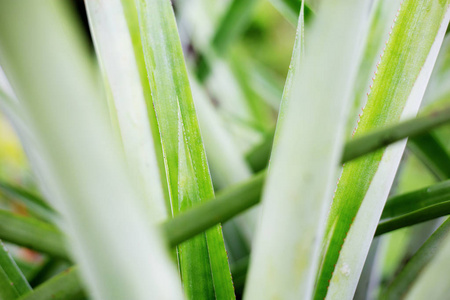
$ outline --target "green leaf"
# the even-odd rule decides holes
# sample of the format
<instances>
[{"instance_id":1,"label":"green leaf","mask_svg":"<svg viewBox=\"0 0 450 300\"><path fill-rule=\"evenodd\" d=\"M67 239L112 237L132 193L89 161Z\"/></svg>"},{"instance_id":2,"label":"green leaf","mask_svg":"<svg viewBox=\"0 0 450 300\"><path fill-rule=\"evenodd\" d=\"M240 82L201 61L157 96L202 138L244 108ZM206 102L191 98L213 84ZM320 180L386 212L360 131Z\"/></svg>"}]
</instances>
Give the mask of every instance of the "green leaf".
<instances>
[{"instance_id":1,"label":"green leaf","mask_svg":"<svg viewBox=\"0 0 450 300\"><path fill-rule=\"evenodd\" d=\"M437 204L428 206L424 208L401 215L385 220L381 220L379 224L375 233L375 236L381 235L398 229L410 226L445 216L450 214L450 201L443 201Z\"/></svg>"},{"instance_id":2,"label":"green leaf","mask_svg":"<svg viewBox=\"0 0 450 300\"><path fill-rule=\"evenodd\" d=\"M441 203L450 200L450 179L419 190L404 194L392 197L387 201L381 216L381 221L396 217L400 215L409 213L413 211L421 209Z\"/></svg>"},{"instance_id":3,"label":"green leaf","mask_svg":"<svg viewBox=\"0 0 450 300\"><path fill-rule=\"evenodd\" d=\"M242 183L226 189L218 194L215 199L195 207L183 213L162 225L163 230L171 246L174 246L185 240L202 232L208 228L220 222L224 222L251 207L259 202L262 189L264 182L265 173L263 172Z\"/></svg>"},{"instance_id":4,"label":"green leaf","mask_svg":"<svg viewBox=\"0 0 450 300\"><path fill-rule=\"evenodd\" d=\"M252 12L257 0L232 0L229 5L228 9L223 16L218 26L212 39L212 45L214 49L218 55L222 55L226 54L230 46L236 38L243 30L248 23Z\"/></svg>"},{"instance_id":5,"label":"green leaf","mask_svg":"<svg viewBox=\"0 0 450 300\"><path fill-rule=\"evenodd\" d=\"M291 70L292 78L287 80L281 106L276 138L262 203L262 216L253 247L248 280L244 295L248 299L294 298L309 299L313 291L316 268L319 261L320 240L323 234L323 226L332 194L334 178L338 168L339 158L342 151L346 112L350 103L349 99L352 79L356 74L356 64L353 58L359 54L353 40L360 39L369 1L351 1L324 1L311 26L311 31L305 33L305 56L301 57L301 38L303 31L303 17L299 18L296 47L293 52Z\"/></svg>"},{"instance_id":6,"label":"green leaf","mask_svg":"<svg viewBox=\"0 0 450 300\"><path fill-rule=\"evenodd\" d=\"M323 244L325 248L321 267L318 277L315 299L329 298L350 299L353 295L384 203L383 199L386 199L403 152L406 141L404 141L345 164L335 195L328 220L326 237ZM445 15L449 2L437 0L422 2L405 0L401 7L377 72L367 103L355 134L359 136L367 132L396 122L400 119L416 114L432 69L445 33L449 15Z\"/></svg>"},{"instance_id":7,"label":"green leaf","mask_svg":"<svg viewBox=\"0 0 450 300\"><path fill-rule=\"evenodd\" d=\"M384 144L385 146L408 137L416 137L420 138L421 135L434 128L442 125L450 121L450 109L447 108L440 111L434 111L423 116L404 121L394 125L389 125L380 129L376 129L356 138L351 140L345 144L342 160L343 163L359 157L366 153L370 153L377 149L381 148L380 146ZM450 172L445 170L449 159L447 154L443 153L441 148L438 149L432 148L436 151L432 153L442 159L441 174L445 172ZM433 147L432 140L427 139L427 140L420 144L423 146Z\"/></svg>"},{"instance_id":8,"label":"green leaf","mask_svg":"<svg viewBox=\"0 0 450 300\"><path fill-rule=\"evenodd\" d=\"M249 167L235 141L226 128L226 124L216 110L207 95L207 91L203 89L195 79L191 77L190 79L196 110L204 144L212 177L214 184L217 189L223 189L230 185L240 182L249 178L252 173Z\"/></svg>"},{"instance_id":9,"label":"green leaf","mask_svg":"<svg viewBox=\"0 0 450 300\"><path fill-rule=\"evenodd\" d=\"M9 184L10 183L0 181L0 191L7 194L15 199L17 199L23 203L32 214L41 218L47 221L54 221L56 213L41 197L34 194L20 187Z\"/></svg>"},{"instance_id":10,"label":"green leaf","mask_svg":"<svg viewBox=\"0 0 450 300\"><path fill-rule=\"evenodd\" d=\"M60 213L59 225L67 236L71 256L79 264L83 282L92 297L100 299L137 299L159 298L182 299L182 293L174 266L154 225L154 220L145 213L145 208L141 200L142 191L131 182L123 152L110 126L106 104L98 86L97 74L92 62L89 50L83 39L80 31L67 8L68 3L55 0L48 0L44 2L0 2L0 62L20 102L28 129L33 135L28 135L18 128L23 137L23 141L33 152L28 152L32 167L39 181L41 189L51 205Z\"/></svg>"},{"instance_id":11,"label":"green leaf","mask_svg":"<svg viewBox=\"0 0 450 300\"><path fill-rule=\"evenodd\" d=\"M298 22L300 9L302 2L301 0L269 0L272 4L289 22L295 26ZM310 8L309 4L315 1L306 1L305 6L305 18L307 19L315 12Z\"/></svg>"},{"instance_id":12,"label":"green leaf","mask_svg":"<svg viewBox=\"0 0 450 300\"><path fill-rule=\"evenodd\" d=\"M258 93L251 85L252 76L251 71L252 65L245 59L244 55L233 53L229 60L229 65L231 66L234 76L239 84L242 91L245 97L244 98L247 103L247 105L251 112L254 119L254 123L255 129L264 134L270 133L275 124L274 111L258 94Z\"/></svg>"},{"instance_id":13,"label":"green leaf","mask_svg":"<svg viewBox=\"0 0 450 300\"><path fill-rule=\"evenodd\" d=\"M143 56L136 9L133 0L97 1L88 0L86 6L91 30L94 39L94 43L104 76L104 80L108 83L111 93L112 109L117 116L121 139L134 182L141 186L144 192L142 196L144 204L148 207L148 214L152 214L155 221L161 221L167 218L169 203L166 205L161 178L164 173L160 174L156 146L154 140L159 141L158 129L152 132L151 126L157 126L153 111L153 106ZM163 164L160 169L164 170ZM156 137L153 136L156 131Z\"/></svg>"},{"instance_id":14,"label":"green leaf","mask_svg":"<svg viewBox=\"0 0 450 300\"><path fill-rule=\"evenodd\" d=\"M411 150L424 164L436 177L436 178L440 180L450 178L450 157L444 147L438 139L431 133L428 133L415 137L409 140L408 146Z\"/></svg>"},{"instance_id":15,"label":"green leaf","mask_svg":"<svg viewBox=\"0 0 450 300\"><path fill-rule=\"evenodd\" d=\"M173 215L186 210L198 203L213 198L214 193L198 124L184 60L171 3L167 0L148 1L142 0L136 0L146 65L161 137L163 151ZM203 299L214 295L220 299L234 299L234 293L220 224L216 226L195 239L187 242L180 246L178 254L184 290L188 298ZM195 264L195 268L190 267Z\"/></svg>"},{"instance_id":16,"label":"green leaf","mask_svg":"<svg viewBox=\"0 0 450 300\"><path fill-rule=\"evenodd\" d=\"M264 66L259 62L256 61L243 51L238 51L237 55L239 58L237 62L245 73L245 83L252 92L257 95L274 110L278 112L282 95L284 83L284 79L272 70Z\"/></svg>"},{"instance_id":17,"label":"green leaf","mask_svg":"<svg viewBox=\"0 0 450 300\"><path fill-rule=\"evenodd\" d=\"M64 236L60 232L58 228L50 224L31 217L20 216L4 210L0 210L0 239L26 247L47 254L64 259L68 258L66 253Z\"/></svg>"},{"instance_id":18,"label":"green leaf","mask_svg":"<svg viewBox=\"0 0 450 300\"><path fill-rule=\"evenodd\" d=\"M0 299L5 300L13 300L30 291L31 291L31 287L13 259L9 253L7 249L0 239Z\"/></svg>"},{"instance_id":19,"label":"green leaf","mask_svg":"<svg viewBox=\"0 0 450 300\"><path fill-rule=\"evenodd\" d=\"M377 65L379 62L379 53L382 53L385 46L385 42L389 39L390 28L402 0L377 0L373 2L370 14L367 34L363 43L364 50L360 58L358 72L354 84L354 90L352 104L352 108L349 115L347 133L349 138L357 126L357 122L362 111L361 110L365 106L367 99L367 93L371 91L369 87L376 76Z\"/></svg>"},{"instance_id":20,"label":"green leaf","mask_svg":"<svg viewBox=\"0 0 450 300\"><path fill-rule=\"evenodd\" d=\"M40 285L33 291L19 298L21 300L46 300L50 299L55 300L78 300L85 299L85 294L83 291L82 287L79 283L79 271L77 266L68 269L50 279L41 285Z\"/></svg>"},{"instance_id":21,"label":"green leaf","mask_svg":"<svg viewBox=\"0 0 450 300\"><path fill-rule=\"evenodd\" d=\"M444 299L448 294L448 285L445 279L449 266L448 262L450 239L450 219L447 219L433 234L416 253L397 276L394 280L382 294L381 299L423 299L427 298L432 299Z\"/></svg>"},{"instance_id":22,"label":"green leaf","mask_svg":"<svg viewBox=\"0 0 450 300\"><path fill-rule=\"evenodd\" d=\"M72 264L71 262L53 257L49 257L47 256L38 266L34 268L33 272L28 280L31 286L35 287L41 284L70 267Z\"/></svg>"},{"instance_id":23,"label":"green leaf","mask_svg":"<svg viewBox=\"0 0 450 300\"><path fill-rule=\"evenodd\" d=\"M68 269L55 276L39 286L31 292L24 295L20 300L46 300L50 299L63 300L72 300L85 299L86 295L79 281L80 274L77 266L73 266ZM233 278L237 278L238 282L235 281L235 285L239 285L238 287L242 289L242 285L244 284L248 263L248 258L245 258L231 266Z\"/></svg>"},{"instance_id":24,"label":"green leaf","mask_svg":"<svg viewBox=\"0 0 450 300\"><path fill-rule=\"evenodd\" d=\"M274 139L274 135L271 135L266 138L260 143L253 148L246 155L246 159L251 167L255 173L261 171L267 167L271 153Z\"/></svg>"},{"instance_id":25,"label":"green leaf","mask_svg":"<svg viewBox=\"0 0 450 300\"><path fill-rule=\"evenodd\" d=\"M234 140L226 128L225 124L209 100L206 93L191 76L191 84L197 113L203 140L214 185L217 189L222 189L228 186L245 180L251 177L252 173L248 165L237 146ZM246 244L250 243L252 237L254 233L254 227L256 220L255 211L250 211L234 220L238 225L237 230L241 231L245 237ZM229 253L233 251L228 247Z\"/></svg>"},{"instance_id":26,"label":"green leaf","mask_svg":"<svg viewBox=\"0 0 450 300\"><path fill-rule=\"evenodd\" d=\"M427 163L438 175L443 176L447 172L448 160L448 156L438 141L433 138L426 135L426 140L421 142L419 140L420 136L429 131L449 122L450 120L450 110L448 107L441 110L434 110L414 119L403 121L397 124L388 126L384 128L375 130L365 133L362 137L358 137L347 142L344 147L344 151L341 160L342 163L355 159L382 147L401 140L407 137L418 137L417 141L417 145L411 147L423 156L423 160L427 159ZM272 150L273 138L267 138L245 156L249 164L255 172L261 171L266 167L271 150Z\"/></svg>"},{"instance_id":27,"label":"green leaf","mask_svg":"<svg viewBox=\"0 0 450 300\"><path fill-rule=\"evenodd\" d=\"M408 227L391 233L380 238L379 247L377 253L377 265L376 267L379 271L377 293L385 288L394 278L398 273L436 229L440 222L439 218L416 226ZM390 194L395 193L394 197L420 189L425 188L436 183L436 179L418 159L416 156L409 152L405 152L404 154L392 188ZM388 198L387 202L391 201Z\"/></svg>"},{"instance_id":28,"label":"green leaf","mask_svg":"<svg viewBox=\"0 0 450 300\"><path fill-rule=\"evenodd\" d=\"M448 97L450 94L450 85L449 87L450 79L450 36L446 35L438 57L436 63L435 67L431 76L430 81L424 96L423 105L423 110L426 111L430 109L436 109L443 105L448 105Z\"/></svg>"},{"instance_id":29,"label":"green leaf","mask_svg":"<svg viewBox=\"0 0 450 300\"><path fill-rule=\"evenodd\" d=\"M450 214L450 181L447 180L419 190L393 197L388 200L384 209L377 229L375 235L378 235L404 227L409 226Z\"/></svg>"}]
</instances>

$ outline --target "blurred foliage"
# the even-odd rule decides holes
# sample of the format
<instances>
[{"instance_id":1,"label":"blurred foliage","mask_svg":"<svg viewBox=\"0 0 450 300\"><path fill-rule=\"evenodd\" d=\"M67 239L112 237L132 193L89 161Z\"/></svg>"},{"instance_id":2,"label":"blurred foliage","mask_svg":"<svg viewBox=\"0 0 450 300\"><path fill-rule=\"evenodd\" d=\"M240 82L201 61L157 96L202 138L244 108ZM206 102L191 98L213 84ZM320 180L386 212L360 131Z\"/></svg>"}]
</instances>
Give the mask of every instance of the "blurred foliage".
<instances>
[{"instance_id":1,"label":"blurred foliage","mask_svg":"<svg viewBox=\"0 0 450 300\"><path fill-rule=\"evenodd\" d=\"M28 175L28 168L25 155L23 151L19 141L15 133L9 123L7 119L0 113L0 179L5 180L12 180L18 182L23 182Z\"/></svg>"},{"instance_id":2,"label":"blurred foliage","mask_svg":"<svg viewBox=\"0 0 450 300\"><path fill-rule=\"evenodd\" d=\"M244 33L236 48L245 53L250 57L260 62L284 78L286 77L293 47L295 35L295 28L285 19L281 15L268 1L259 1L254 13L253 19Z\"/></svg>"}]
</instances>

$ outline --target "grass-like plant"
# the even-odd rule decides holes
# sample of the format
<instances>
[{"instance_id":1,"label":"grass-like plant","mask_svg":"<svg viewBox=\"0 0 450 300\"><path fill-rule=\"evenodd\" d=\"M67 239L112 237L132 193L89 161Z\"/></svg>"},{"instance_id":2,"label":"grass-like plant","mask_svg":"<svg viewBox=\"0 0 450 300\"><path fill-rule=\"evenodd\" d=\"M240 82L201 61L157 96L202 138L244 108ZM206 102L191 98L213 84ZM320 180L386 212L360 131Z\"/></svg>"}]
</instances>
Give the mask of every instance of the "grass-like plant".
<instances>
[{"instance_id":1,"label":"grass-like plant","mask_svg":"<svg viewBox=\"0 0 450 300\"><path fill-rule=\"evenodd\" d=\"M87 16L88 36L70 2L55 0L0 0L0 107L18 134L34 175L33 184L0 179L0 195L4 200L0 215L0 299L121 299L446 299L450 290L445 274L450 266L450 222L438 218L450 215L450 130L442 124L450 122L450 38L445 35L450 17L450 0L270 0L288 22L297 27L292 54L284 86L273 72L255 62L239 39L251 20L256 0L207 1L131 0L84 0L82 15ZM40 253L40 258L25 262L17 246ZM426 177L430 182L403 187ZM92 37L93 54L87 36Z\"/></svg>"}]
</instances>

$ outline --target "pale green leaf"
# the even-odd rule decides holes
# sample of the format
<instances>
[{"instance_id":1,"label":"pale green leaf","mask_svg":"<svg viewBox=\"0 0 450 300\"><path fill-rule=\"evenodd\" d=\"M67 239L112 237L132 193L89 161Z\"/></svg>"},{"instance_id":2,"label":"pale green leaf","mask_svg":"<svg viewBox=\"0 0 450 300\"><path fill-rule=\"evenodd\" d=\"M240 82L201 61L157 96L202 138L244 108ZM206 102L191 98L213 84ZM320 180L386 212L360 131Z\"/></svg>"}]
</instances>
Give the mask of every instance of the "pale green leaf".
<instances>
[{"instance_id":1,"label":"pale green leaf","mask_svg":"<svg viewBox=\"0 0 450 300\"><path fill-rule=\"evenodd\" d=\"M376 152L345 164L333 201L328 221L326 238L323 244L325 248L315 296L315 299L336 299L352 299L366 256L384 204L391 186L406 143L404 141L389 147L385 150ZM445 14L448 8L448 2L439 0L423 2L407 0L403 2L395 21L391 35L382 58L365 108L354 136L363 134L370 130L381 127L417 113L422 98L444 36L450 14Z\"/></svg>"},{"instance_id":2,"label":"pale green leaf","mask_svg":"<svg viewBox=\"0 0 450 300\"><path fill-rule=\"evenodd\" d=\"M343 143L343 137L352 80L356 72L356 64L353 58L359 54L354 40L360 40L369 1L324 1L319 14L316 15L310 31L305 32L305 54L299 65L301 51L299 42L303 29L302 18L299 18L296 47L291 68L292 77L285 86L286 101L281 105L279 134L272 157L262 203L262 218L253 247L248 280L244 295L246 299L309 299L313 292L315 272L319 261L320 243L323 234L325 217L330 201Z\"/></svg>"},{"instance_id":3,"label":"pale green leaf","mask_svg":"<svg viewBox=\"0 0 450 300\"><path fill-rule=\"evenodd\" d=\"M59 225L67 235L71 255L80 266L83 282L94 299L146 299L150 296L159 299L181 299L182 293L175 271L162 240L153 225L154 221L146 215L140 196L140 191L130 182L123 153L112 132L108 119L106 106L98 86L96 74L86 46L64 2L56 0L26 2L16 1L0 2L0 61L26 115L31 135L23 135L23 142L33 149L31 163L45 196L61 215Z\"/></svg>"},{"instance_id":4,"label":"pale green leaf","mask_svg":"<svg viewBox=\"0 0 450 300\"><path fill-rule=\"evenodd\" d=\"M128 25L125 11L121 2L135 10L133 0L119 0L107 1L87 0L86 4L91 30L98 56L112 95L113 109L117 115L122 143L133 178L133 181L143 187L144 193L142 197L145 204L149 206L148 212L153 215L156 221L163 221L167 216L167 209L165 201L151 128L147 106L152 109L151 97L147 100L145 93L150 94L144 85L148 84L146 80L141 80L139 70L139 57L135 55L133 38L140 40L139 36L133 37L131 32L133 24ZM128 23L138 22L136 12L128 12ZM140 48L136 51L143 51L139 43ZM155 138L159 139L159 135Z\"/></svg>"}]
</instances>

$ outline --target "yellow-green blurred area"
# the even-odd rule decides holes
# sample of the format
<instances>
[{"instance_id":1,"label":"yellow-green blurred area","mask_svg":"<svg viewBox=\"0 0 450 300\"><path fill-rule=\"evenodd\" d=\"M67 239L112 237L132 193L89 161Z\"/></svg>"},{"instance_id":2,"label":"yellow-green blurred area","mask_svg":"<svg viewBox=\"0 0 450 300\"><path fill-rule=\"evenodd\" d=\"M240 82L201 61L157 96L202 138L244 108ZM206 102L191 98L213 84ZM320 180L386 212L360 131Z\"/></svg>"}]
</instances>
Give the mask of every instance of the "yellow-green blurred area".
<instances>
[{"instance_id":1,"label":"yellow-green blurred area","mask_svg":"<svg viewBox=\"0 0 450 300\"><path fill-rule=\"evenodd\" d=\"M15 132L9 122L4 116L3 114L0 114L0 179L3 180L14 183L24 183L29 176L29 170L27 165L27 161L19 140Z\"/></svg>"},{"instance_id":2,"label":"yellow-green blurred area","mask_svg":"<svg viewBox=\"0 0 450 300\"><path fill-rule=\"evenodd\" d=\"M30 187L32 185L30 173L27 160L18 138L9 121L5 118L3 114L0 114L0 181L13 185ZM26 214L26 210L24 206L17 203L10 198L10 195L5 194L0 189L0 208L12 209L13 210L20 213Z\"/></svg>"}]
</instances>

